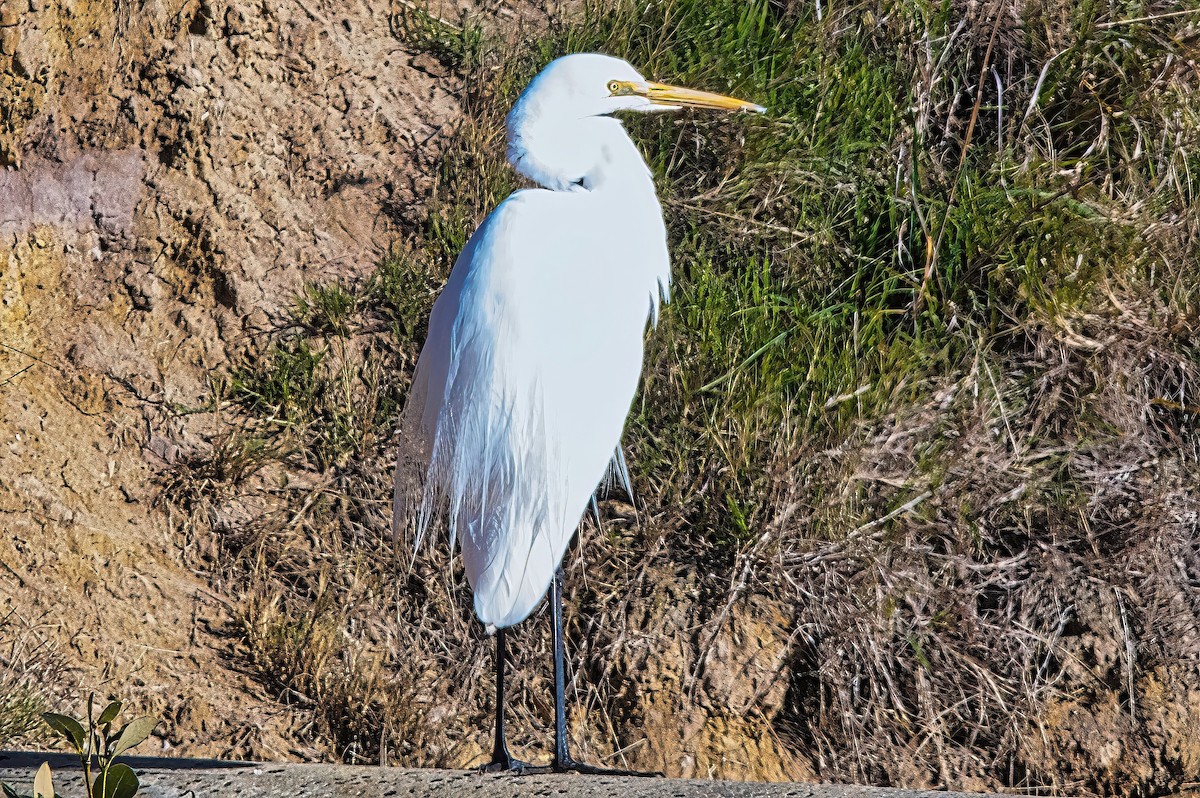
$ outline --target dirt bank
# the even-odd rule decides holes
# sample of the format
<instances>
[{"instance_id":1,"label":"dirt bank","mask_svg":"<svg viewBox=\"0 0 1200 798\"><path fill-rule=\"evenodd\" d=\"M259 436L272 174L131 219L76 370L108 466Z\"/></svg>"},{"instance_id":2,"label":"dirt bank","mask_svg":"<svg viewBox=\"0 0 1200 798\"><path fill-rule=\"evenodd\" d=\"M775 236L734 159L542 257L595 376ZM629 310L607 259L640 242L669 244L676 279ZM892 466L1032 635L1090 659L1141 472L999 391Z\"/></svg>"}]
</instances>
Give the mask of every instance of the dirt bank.
<instances>
[{"instance_id":1,"label":"dirt bank","mask_svg":"<svg viewBox=\"0 0 1200 798\"><path fill-rule=\"evenodd\" d=\"M287 2L265 7L251 3L191 1L142 4L5 0L0 73L0 161L11 165L0 173L0 439L0 510L5 520L0 543L0 603L53 640L75 671L67 685L122 692L169 719L161 744L189 754L285 756L298 754L287 741L288 713L241 673L235 644L225 635L228 605L187 568L157 496L156 476L184 450L204 445L217 420L188 410L209 401L209 380L271 330L306 279L359 276L371 268L394 237L391 216L422 195L434 156L457 113L456 83L434 58L407 51L393 34L388 9L376 3Z\"/></svg>"}]
</instances>

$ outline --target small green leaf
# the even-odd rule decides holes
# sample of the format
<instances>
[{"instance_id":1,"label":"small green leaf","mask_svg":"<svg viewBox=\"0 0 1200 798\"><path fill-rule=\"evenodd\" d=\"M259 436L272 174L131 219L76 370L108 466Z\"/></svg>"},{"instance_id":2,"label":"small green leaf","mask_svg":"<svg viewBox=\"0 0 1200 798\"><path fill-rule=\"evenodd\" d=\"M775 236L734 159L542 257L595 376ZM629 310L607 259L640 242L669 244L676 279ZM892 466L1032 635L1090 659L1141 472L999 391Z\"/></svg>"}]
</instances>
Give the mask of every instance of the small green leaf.
<instances>
[{"instance_id":1,"label":"small green leaf","mask_svg":"<svg viewBox=\"0 0 1200 798\"><path fill-rule=\"evenodd\" d=\"M55 798L55 794L52 782L51 770L48 762L43 762L36 773L33 784L33 790L34 798Z\"/></svg>"},{"instance_id":2,"label":"small green leaf","mask_svg":"<svg viewBox=\"0 0 1200 798\"><path fill-rule=\"evenodd\" d=\"M118 701L111 701L101 713L96 721L97 725L101 725L112 722L118 715L122 707L122 702Z\"/></svg>"},{"instance_id":3,"label":"small green leaf","mask_svg":"<svg viewBox=\"0 0 1200 798\"><path fill-rule=\"evenodd\" d=\"M4 798L26 798L15 791L11 786L6 783L0 783L0 788L3 792Z\"/></svg>"},{"instance_id":4,"label":"small green leaf","mask_svg":"<svg viewBox=\"0 0 1200 798\"><path fill-rule=\"evenodd\" d=\"M87 739L87 734L80 722L71 717L55 713L43 713L42 717L44 721L65 738L73 745L78 753L82 753Z\"/></svg>"},{"instance_id":5,"label":"small green leaf","mask_svg":"<svg viewBox=\"0 0 1200 798\"><path fill-rule=\"evenodd\" d=\"M130 749L144 741L150 734L158 723L156 718L149 716L141 716L132 720L121 729L114 746L110 752L110 756L116 756Z\"/></svg>"},{"instance_id":6,"label":"small green leaf","mask_svg":"<svg viewBox=\"0 0 1200 798\"><path fill-rule=\"evenodd\" d=\"M133 798L137 792L140 785L137 776L131 768L122 763L116 763L97 776L92 784L91 798Z\"/></svg>"}]
</instances>

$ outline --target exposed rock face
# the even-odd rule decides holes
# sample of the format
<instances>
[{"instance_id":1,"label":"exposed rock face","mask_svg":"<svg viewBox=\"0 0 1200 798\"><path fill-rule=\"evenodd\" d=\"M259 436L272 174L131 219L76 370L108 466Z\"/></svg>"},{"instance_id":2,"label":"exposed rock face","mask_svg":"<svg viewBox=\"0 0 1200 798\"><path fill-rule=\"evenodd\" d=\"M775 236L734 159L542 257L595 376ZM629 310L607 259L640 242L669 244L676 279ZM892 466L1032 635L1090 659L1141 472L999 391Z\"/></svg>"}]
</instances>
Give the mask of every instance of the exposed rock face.
<instances>
[{"instance_id":1,"label":"exposed rock face","mask_svg":"<svg viewBox=\"0 0 1200 798\"><path fill-rule=\"evenodd\" d=\"M171 714L165 740L188 751L227 754L250 751L252 740L231 738L231 729L260 725L258 751L285 754L253 684L236 672L217 635L228 608L179 564L162 509L154 505L153 470L196 442L201 422L185 410L207 399L207 380L238 352L256 345L305 279L353 278L370 270L394 236L392 218L421 197L423 179L457 112L453 83L428 57L416 61L392 32L387 4L297 0L265 5L234 0L125 3L5 0L0 5L0 166L0 280L0 509L6 522L0 540L0 604L31 622L80 631L53 635L68 642L84 690L106 678L133 688L134 699Z\"/></svg>"},{"instance_id":2,"label":"exposed rock face","mask_svg":"<svg viewBox=\"0 0 1200 798\"><path fill-rule=\"evenodd\" d=\"M358 275L369 269L390 236L388 213L418 197L417 182L456 108L443 80L411 66L412 59L390 33L388 14L366 4L279 5L266 12L247 3L180 3L113 12L98 4L45 5L22 16L16 63L28 75L45 76L37 102L23 108L17 80L3 101L16 128L5 146L27 165L0 183L9 211L0 227L5 239L44 224L55 229L81 294L90 296L89 307L126 310L121 326L128 333L153 331L161 339L155 367L142 373L150 390L191 393L186 366L212 368L246 334L262 328L303 279Z\"/></svg>"}]
</instances>

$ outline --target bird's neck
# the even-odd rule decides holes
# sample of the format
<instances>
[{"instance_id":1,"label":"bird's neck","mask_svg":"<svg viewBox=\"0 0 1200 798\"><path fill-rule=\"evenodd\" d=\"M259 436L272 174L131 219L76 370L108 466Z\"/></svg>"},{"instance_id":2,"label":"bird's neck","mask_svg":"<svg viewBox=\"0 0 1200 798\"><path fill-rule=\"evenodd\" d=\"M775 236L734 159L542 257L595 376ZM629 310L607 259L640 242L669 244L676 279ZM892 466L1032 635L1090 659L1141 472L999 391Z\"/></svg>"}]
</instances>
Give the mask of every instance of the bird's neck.
<instances>
[{"instance_id":1,"label":"bird's neck","mask_svg":"<svg viewBox=\"0 0 1200 798\"><path fill-rule=\"evenodd\" d=\"M538 121L509 120L509 136L508 159L517 171L545 188L557 191L604 191L617 187L626 192L645 188L653 195L654 189L652 176L636 146L626 133L620 122L609 117L587 117L568 121L547 119Z\"/></svg>"}]
</instances>

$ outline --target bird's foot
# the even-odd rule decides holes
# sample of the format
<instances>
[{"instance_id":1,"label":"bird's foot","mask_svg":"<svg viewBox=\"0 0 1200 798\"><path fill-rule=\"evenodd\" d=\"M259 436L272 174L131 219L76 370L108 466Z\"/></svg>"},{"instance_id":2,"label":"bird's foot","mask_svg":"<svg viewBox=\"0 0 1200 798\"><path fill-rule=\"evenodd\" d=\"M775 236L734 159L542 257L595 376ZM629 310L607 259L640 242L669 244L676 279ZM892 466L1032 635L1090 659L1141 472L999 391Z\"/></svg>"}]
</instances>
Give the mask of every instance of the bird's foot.
<instances>
[{"instance_id":1,"label":"bird's foot","mask_svg":"<svg viewBox=\"0 0 1200 798\"><path fill-rule=\"evenodd\" d=\"M587 775L614 776L657 777L665 777L662 772L648 772L598 767L576 761L569 756L556 758L551 766L551 770L556 773L577 773Z\"/></svg>"},{"instance_id":2,"label":"bird's foot","mask_svg":"<svg viewBox=\"0 0 1200 798\"><path fill-rule=\"evenodd\" d=\"M513 775L528 775L549 772L550 768L543 766L535 766L516 759L505 753L501 755L494 755L492 761L478 769L480 773L505 773Z\"/></svg>"}]
</instances>

